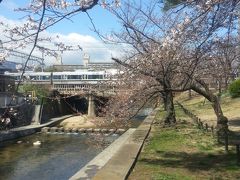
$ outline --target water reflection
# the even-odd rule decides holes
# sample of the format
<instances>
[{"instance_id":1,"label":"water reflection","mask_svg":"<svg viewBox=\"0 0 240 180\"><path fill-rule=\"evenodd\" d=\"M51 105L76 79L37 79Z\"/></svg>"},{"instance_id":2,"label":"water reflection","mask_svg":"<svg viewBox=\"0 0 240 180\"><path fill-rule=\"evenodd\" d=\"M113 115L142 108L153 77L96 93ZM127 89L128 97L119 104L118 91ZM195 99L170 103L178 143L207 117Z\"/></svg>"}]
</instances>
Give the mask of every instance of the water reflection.
<instances>
[{"instance_id":1,"label":"water reflection","mask_svg":"<svg viewBox=\"0 0 240 180\"><path fill-rule=\"evenodd\" d=\"M112 136L106 137L104 136L90 137L86 135L70 134L36 134L31 136L25 137L14 141L6 142L0 144L0 179L4 180L9 179L25 180L48 179L52 180L55 179L67 179L73 175L77 171L82 167L89 161L97 154L102 151L105 146L118 137ZM41 145L37 146L33 146L33 142L37 141L41 141ZM17 141L22 141L21 143Z\"/></svg>"}]
</instances>

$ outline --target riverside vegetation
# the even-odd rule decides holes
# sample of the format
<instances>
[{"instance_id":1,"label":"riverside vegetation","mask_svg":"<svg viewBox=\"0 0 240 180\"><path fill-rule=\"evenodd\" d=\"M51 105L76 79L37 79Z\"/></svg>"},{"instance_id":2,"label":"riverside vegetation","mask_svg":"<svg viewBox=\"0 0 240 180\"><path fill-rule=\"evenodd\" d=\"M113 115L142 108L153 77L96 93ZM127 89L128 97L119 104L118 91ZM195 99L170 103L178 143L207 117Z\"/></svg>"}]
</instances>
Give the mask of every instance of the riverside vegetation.
<instances>
[{"instance_id":1,"label":"riverside vegetation","mask_svg":"<svg viewBox=\"0 0 240 180\"><path fill-rule=\"evenodd\" d=\"M188 180L201 179L240 179L239 165L237 164L235 147L231 146L228 153L225 152L223 145L219 145L211 132L207 132L199 129L193 122L182 110L179 106L175 106L176 110L177 122L175 126L169 127L164 126L162 119L164 119L165 112L161 110L156 117L156 119L150 134L144 146L136 165L129 178L130 180L135 179L141 180L142 179L177 180L184 179ZM208 114L211 117L215 114L209 110L210 104L202 105L202 99L198 96L188 101L184 94L177 98L180 100L192 110L200 117ZM226 108L231 111L229 113L230 119L235 116L234 109L237 111L236 107L239 107L240 103L235 99L230 99L226 94L222 99L223 108L226 112ZM233 102L230 109L229 104L231 100Z\"/></svg>"}]
</instances>

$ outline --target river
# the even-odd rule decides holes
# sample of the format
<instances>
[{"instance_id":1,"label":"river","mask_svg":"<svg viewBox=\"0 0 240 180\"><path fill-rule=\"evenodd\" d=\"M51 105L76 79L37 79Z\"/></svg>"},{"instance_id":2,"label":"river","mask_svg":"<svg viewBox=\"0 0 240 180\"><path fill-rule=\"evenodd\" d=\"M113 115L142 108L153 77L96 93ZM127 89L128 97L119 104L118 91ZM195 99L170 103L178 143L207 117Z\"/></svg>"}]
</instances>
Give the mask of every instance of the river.
<instances>
[{"instance_id":1,"label":"river","mask_svg":"<svg viewBox=\"0 0 240 180\"><path fill-rule=\"evenodd\" d=\"M67 179L77 172L77 171L104 149L107 145L111 143L118 136L111 136L107 137L103 136L92 136L76 134L36 134L12 141L4 142L0 143L0 179L3 180L42 180ZM33 143L38 140L42 142L40 146L34 146Z\"/></svg>"},{"instance_id":2,"label":"river","mask_svg":"<svg viewBox=\"0 0 240 180\"><path fill-rule=\"evenodd\" d=\"M75 134L67 133L57 134L59 133L51 134L46 134L39 133L14 140L0 143L0 180L63 180L67 179L73 175L118 137L118 135L104 136L106 135L94 135L90 136L86 134ZM130 121L130 127L137 127L142 121L153 109L147 109ZM35 141L40 141L42 145L36 146L32 145Z\"/></svg>"}]
</instances>

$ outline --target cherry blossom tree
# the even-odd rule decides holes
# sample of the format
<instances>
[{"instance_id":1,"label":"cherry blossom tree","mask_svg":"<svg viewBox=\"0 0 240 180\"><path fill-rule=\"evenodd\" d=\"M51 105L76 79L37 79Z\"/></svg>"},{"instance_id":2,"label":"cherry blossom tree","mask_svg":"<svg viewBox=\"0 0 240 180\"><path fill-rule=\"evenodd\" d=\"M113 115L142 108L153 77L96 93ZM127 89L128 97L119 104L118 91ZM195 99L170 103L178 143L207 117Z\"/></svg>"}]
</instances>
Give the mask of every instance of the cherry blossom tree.
<instances>
[{"instance_id":1,"label":"cherry blossom tree","mask_svg":"<svg viewBox=\"0 0 240 180\"><path fill-rule=\"evenodd\" d=\"M30 60L33 53L37 50L47 55L52 56L57 56L59 52L67 51L76 50L82 49L80 45L71 46L60 41L58 36L54 37L48 37L46 31L49 27L53 26L63 20L67 20L71 21L71 18L81 13L85 13L90 18L88 11L98 5L103 7L108 6L108 7L112 6L117 7L121 4L118 0L111 1L103 0L41 0L32 0L24 7L22 7L15 10L25 14L21 23L14 25L10 25L5 22L0 22L1 29L5 38L1 39L4 51L6 55L8 51L19 49L24 49L29 53L28 57L25 62L20 80L16 87L16 93L18 90L26 68L29 60ZM9 111L7 107L6 112ZM11 105L12 100L9 104Z\"/></svg>"},{"instance_id":2,"label":"cherry blossom tree","mask_svg":"<svg viewBox=\"0 0 240 180\"><path fill-rule=\"evenodd\" d=\"M146 76L149 78L148 82L153 82L150 86L155 87L157 82L159 94L164 94L167 110L167 116L165 122L168 123L175 122L173 99L173 92L179 92L187 90L193 90L207 98L211 103L217 118L217 125L219 132L228 130L227 119L223 114L218 98L210 89L205 79L208 74L210 74L209 63L213 56L212 47L217 37L223 38L236 34L237 18L236 13L239 5L239 1L193 1L186 1L163 14L160 10L159 1L152 0L146 4L139 4L134 1L128 1L122 2L121 8L111 11L119 20L122 24L122 31L119 33L113 33L115 40L119 43L126 43L132 47L124 59L113 59L117 62L127 68L127 70L140 76ZM218 65L215 69L215 73L222 69Z\"/></svg>"},{"instance_id":3,"label":"cherry blossom tree","mask_svg":"<svg viewBox=\"0 0 240 180\"><path fill-rule=\"evenodd\" d=\"M71 21L71 18L81 13L86 13L90 19L88 11L96 6L101 6L104 8L105 6L112 7L118 7L121 3L117 0L112 1L100 0L78 0L74 1L70 0L31 0L29 4L24 7L22 7L15 10L25 14L21 23L13 26L8 24L5 22L0 22L0 24L4 33L4 38L2 41L3 47L5 51L9 51L19 49L25 49L29 52L29 56L25 63L25 68L34 51L39 51L46 55L57 57L59 52L77 50L82 50L81 45L77 44L74 46L66 44L60 40L58 35L55 37L49 37L46 32L49 27L53 26L63 20L67 20ZM25 71L23 67L22 78Z\"/></svg>"},{"instance_id":4,"label":"cherry blossom tree","mask_svg":"<svg viewBox=\"0 0 240 180\"><path fill-rule=\"evenodd\" d=\"M216 39L211 48L212 50L212 59L210 62L209 67L213 73L211 73L211 76L215 78L218 85L219 92L220 94L222 90L226 90L228 88L229 82L233 81L235 79L237 71L239 67L239 63L240 59L239 54L239 38L237 37L226 37L228 38L220 39ZM217 66L217 71L216 69Z\"/></svg>"}]
</instances>

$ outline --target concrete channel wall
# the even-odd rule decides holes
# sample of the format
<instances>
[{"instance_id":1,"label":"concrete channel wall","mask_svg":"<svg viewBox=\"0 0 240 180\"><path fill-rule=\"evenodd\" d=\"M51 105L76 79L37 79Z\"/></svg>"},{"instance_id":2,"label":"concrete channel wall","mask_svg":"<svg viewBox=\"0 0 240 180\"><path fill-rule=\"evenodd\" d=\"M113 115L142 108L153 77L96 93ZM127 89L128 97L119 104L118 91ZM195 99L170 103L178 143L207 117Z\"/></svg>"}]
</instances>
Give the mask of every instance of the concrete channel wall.
<instances>
[{"instance_id":1,"label":"concrete channel wall","mask_svg":"<svg viewBox=\"0 0 240 180\"><path fill-rule=\"evenodd\" d=\"M155 116L159 109L155 109L149 116L145 118L141 125L136 129L130 129L121 136L108 147L74 175L69 180L84 180L88 179L101 180L120 180L127 179L133 168L135 164L143 146L144 142L148 135L151 129L151 126L154 120Z\"/></svg>"},{"instance_id":2,"label":"concrete channel wall","mask_svg":"<svg viewBox=\"0 0 240 180\"><path fill-rule=\"evenodd\" d=\"M32 125L24 126L17 128L11 129L7 131L1 131L0 134L0 142L8 140L10 140L25 136L33 134L40 131L41 129L42 128L48 126L53 126L57 124L65 119L70 117L74 115L66 115L57 118L53 118L47 123L39 125Z\"/></svg>"}]
</instances>

